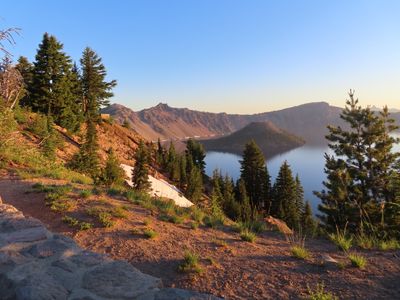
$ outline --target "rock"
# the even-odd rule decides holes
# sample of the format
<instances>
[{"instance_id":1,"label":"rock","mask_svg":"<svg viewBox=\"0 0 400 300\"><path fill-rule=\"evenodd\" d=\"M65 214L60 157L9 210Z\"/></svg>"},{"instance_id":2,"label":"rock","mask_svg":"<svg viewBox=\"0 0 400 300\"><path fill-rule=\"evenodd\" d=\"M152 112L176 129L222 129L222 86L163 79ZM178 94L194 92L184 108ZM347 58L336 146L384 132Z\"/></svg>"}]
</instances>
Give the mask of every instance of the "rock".
<instances>
[{"instance_id":1,"label":"rock","mask_svg":"<svg viewBox=\"0 0 400 300\"><path fill-rule=\"evenodd\" d=\"M51 266L57 267L63 270L71 273L75 272L78 268L76 265L69 260L67 259L60 259L53 262L52 262Z\"/></svg>"},{"instance_id":2,"label":"rock","mask_svg":"<svg viewBox=\"0 0 400 300\"><path fill-rule=\"evenodd\" d=\"M60 240L50 239L52 240L47 240L43 242L35 244L29 248L26 252L33 256L37 258L45 258L56 255L59 256L63 254L63 252L70 248L69 247L69 246L64 243Z\"/></svg>"},{"instance_id":3,"label":"rock","mask_svg":"<svg viewBox=\"0 0 400 300\"><path fill-rule=\"evenodd\" d=\"M340 261L338 261L327 254L323 254L322 256L321 254L322 264L326 267L330 268L334 267L336 268L338 266L339 262Z\"/></svg>"},{"instance_id":4,"label":"rock","mask_svg":"<svg viewBox=\"0 0 400 300\"><path fill-rule=\"evenodd\" d=\"M203 294L198 292L180 289L174 288L165 288L156 293L154 299L157 300L168 300L172 299L177 300L215 300L222 299L208 294Z\"/></svg>"},{"instance_id":5,"label":"rock","mask_svg":"<svg viewBox=\"0 0 400 300\"><path fill-rule=\"evenodd\" d=\"M39 220L32 218L15 217L17 218L7 219L0 223L0 232L5 233L31 228L38 227L43 227L42 223Z\"/></svg>"},{"instance_id":6,"label":"rock","mask_svg":"<svg viewBox=\"0 0 400 300\"><path fill-rule=\"evenodd\" d=\"M46 274L40 273L28 277L21 281L17 286L15 290L16 299L32 299L51 300L58 299L60 300L67 299L68 295L68 291L64 287L58 283L51 277Z\"/></svg>"},{"instance_id":7,"label":"rock","mask_svg":"<svg viewBox=\"0 0 400 300\"><path fill-rule=\"evenodd\" d=\"M96 267L86 273L83 278L82 287L101 297L108 298L129 299L133 299L145 294L152 290L161 287L161 280L159 279L142 273L128 263L123 261L114 261Z\"/></svg>"},{"instance_id":8,"label":"rock","mask_svg":"<svg viewBox=\"0 0 400 300\"><path fill-rule=\"evenodd\" d=\"M17 231L9 233L10 234L3 234L4 237L5 235L5 240L9 243L31 242L34 242L47 239L47 237L49 234L47 230L42 226L43 227L35 227Z\"/></svg>"},{"instance_id":9,"label":"rock","mask_svg":"<svg viewBox=\"0 0 400 300\"><path fill-rule=\"evenodd\" d=\"M89 267L94 266L100 264L105 261L107 261L107 258L103 255L87 251L82 251L82 252L76 255L71 256L70 260L79 267Z\"/></svg>"},{"instance_id":10,"label":"rock","mask_svg":"<svg viewBox=\"0 0 400 300\"><path fill-rule=\"evenodd\" d=\"M275 218L271 216L268 216L268 217L264 219L269 226L278 231L286 235L292 235L293 233L293 231L289 228L285 222L279 219Z\"/></svg>"},{"instance_id":11,"label":"rock","mask_svg":"<svg viewBox=\"0 0 400 300\"><path fill-rule=\"evenodd\" d=\"M75 289L70 295L68 299L69 300L102 300L105 298L101 298L95 295L84 289Z\"/></svg>"}]
</instances>

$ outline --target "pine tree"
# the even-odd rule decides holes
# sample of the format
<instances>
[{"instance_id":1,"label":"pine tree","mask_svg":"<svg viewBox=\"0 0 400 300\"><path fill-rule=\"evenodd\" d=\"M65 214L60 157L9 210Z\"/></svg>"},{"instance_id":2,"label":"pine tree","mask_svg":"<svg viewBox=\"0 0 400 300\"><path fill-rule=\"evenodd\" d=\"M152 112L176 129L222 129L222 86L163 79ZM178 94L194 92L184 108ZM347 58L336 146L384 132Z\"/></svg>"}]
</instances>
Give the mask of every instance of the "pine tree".
<instances>
[{"instance_id":1,"label":"pine tree","mask_svg":"<svg viewBox=\"0 0 400 300\"><path fill-rule=\"evenodd\" d=\"M107 150L108 155L107 157L106 164L102 172L101 180L105 185L110 186L123 183L123 182L125 178L125 171L120 167L120 163L114 152L112 148L109 148L108 152Z\"/></svg>"},{"instance_id":2,"label":"pine tree","mask_svg":"<svg viewBox=\"0 0 400 300\"><path fill-rule=\"evenodd\" d=\"M300 219L301 213L298 209L297 202L298 200L296 187L296 183L292 175L292 172L286 160L282 165L280 169L273 188L273 197L271 213L272 215L282 219L286 222L289 227L293 228L297 228L300 224Z\"/></svg>"},{"instance_id":3,"label":"pine tree","mask_svg":"<svg viewBox=\"0 0 400 300\"><path fill-rule=\"evenodd\" d=\"M295 178L296 194L296 208L300 215L301 214L303 213L305 208L304 199L304 190L301 184L300 179L298 174L297 173Z\"/></svg>"},{"instance_id":4,"label":"pine tree","mask_svg":"<svg viewBox=\"0 0 400 300\"><path fill-rule=\"evenodd\" d=\"M70 101L64 105L60 115L60 126L66 128L74 133L80 131L80 126L84 120L83 112L82 107L82 87L81 83L79 70L75 62L69 74L68 72L69 91L69 95Z\"/></svg>"},{"instance_id":5,"label":"pine tree","mask_svg":"<svg viewBox=\"0 0 400 300\"><path fill-rule=\"evenodd\" d=\"M133 188L140 191L148 191L151 187L151 183L148 176L149 170L149 155L145 145L143 141L141 141L135 153L134 157L135 161L135 165L132 174L132 178Z\"/></svg>"},{"instance_id":6,"label":"pine tree","mask_svg":"<svg viewBox=\"0 0 400 300\"><path fill-rule=\"evenodd\" d=\"M86 130L85 139L83 143L80 148L79 152L74 155L69 165L74 169L90 176L96 180L99 175L99 159L97 151L99 147L97 141L97 134L96 125L94 122L88 121Z\"/></svg>"},{"instance_id":7,"label":"pine tree","mask_svg":"<svg viewBox=\"0 0 400 300\"><path fill-rule=\"evenodd\" d=\"M187 142L185 152L187 161L191 161L193 163L188 164L189 167L194 166L195 166L200 170L203 177L205 176L205 156L206 156L204 148L198 141L191 139L190 138ZM191 170L188 170L189 174Z\"/></svg>"},{"instance_id":8,"label":"pine tree","mask_svg":"<svg viewBox=\"0 0 400 300\"><path fill-rule=\"evenodd\" d=\"M186 164L186 156L182 155L181 154L179 161L180 174L180 178L179 185L182 190L186 185L187 183Z\"/></svg>"},{"instance_id":9,"label":"pine tree","mask_svg":"<svg viewBox=\"0 0 400 300\"><path fill-rule=\"evenodd\" d=\"M303 232L307 234L312 236L316 233L317 225L316 221L315 221L312 213L312 209L310 203L307 201L306 201L302 215L301 220L302 228Z\"/></svg>"},{"instance_id":10,"label":"pine tree","mask_svg":"<svg viewBox=\"0 0 400 300\"><path fill-rule=\"evenodd\" d=\"M328 127L330 132L327 138L330 143L329 147L334 151L335 156L325 155L326 163L325 171L328 179L323 183L326 189L315 194L322 199L319 208L324 214L320 217L326 228L331 230L337 227L341 228L348 223L348 230L364 233L366 224L368 228L381 226L384 230L386 219L382 223L382 218L385 214L385 210L395 198L393 194L393 186L389 183L396 174L395 165L400 154L391 151L394 144L399 141L390 135L397 127L389 116L387 108L378 114L358 105L358 99L354 99L354 92L350 91L350 99L346 102L346 106L340 117L348 124L349 130L341 127Z\"/></svg>"},{"instance_id":11,"label":"pine tree","mask_svg":"<svg viewBox=\"0 0 400 300\"><path fill-rule=\"evenodd\" d=\"M29 98L25 99L27 105L31 106L34 111L38 111L53 117L57 125L64 121L66 124L75 123L71 121L67 121L67 118L75 118L75 114L79 114L75 109L76 96L73 91L72 68L71 58L62 51L63 46L55 37L45 33L42 42L39 47L35 60L32 72L32 82L28 88Z\"/></svg>"},{"instance_id":12,"label":"pine tree","mask_svg":"<svg viewBox=\"0 0 400 300\"><path fill-rule=\"evenodd\" d=\"M193 167L188 175L187 184L185 195L186 197L196 203L200 200L202 195L203 189L203 183L201 171L196 167Z\"/></svg>"},{"instance_id":13,"label":"pine tree","mask_svg":"<svg viewBox=\"0 0 400 300\"><path fill-rule=\"evenodd\" d=\"M243 222L250 222L252 219L252 210L250 204L249 198L248 198L246 189L244 181L240 178L237 182L236 189L236 199L240 206L240 214L239 219Z\"/></svg>"},{"instance_id":14,"label":"pine tree","mask_svg":"<svg viewBox=\"0 0 400 300\"><path fill-rule=\"evenodd\" d=\"M102 62L102 59L90 48L88 47L84 49L82 57L80 61L82 72L81 80L82 84L82 91L83 112L87 120L88 119L92 119L97 121L99 119L100 109L105 106L109 106L109 98L113 96L112 90L116 85L115 79L109 82L105 81L107 73L105 67Z\"/></svg>"},{"instance_id":15,"label":"pine tree","mask_svg":"<svg viewBox=\"0 0 400 300\"><path fill-rule=\"evenodd\" d=\"M244 182L248 195L253 212L261 209L265 205L267 201L269 202L267 198L269 193L270 187L270 178L266 166L264 157L262 152L255 142L253 140L246 144L243 154L243 160L240 161L241 167L241 178Z\"/></svg>"},{"instance_id":16,"label":"pine tree","mask_svg":"<svg viewBox=\"0 0 400 300\"><path fill-rule=\"evenodd\" d=\"M23 79L24 87L25 91L23 96L19 101L20 105L24 106L29 105L30 101L30 96L29 89L32 84L33 76L33 65L29 62L27 58L23 56L20 56L18 60L16 65L16 69L18 70L21 75Z\"/></svg>"}]
</instances>

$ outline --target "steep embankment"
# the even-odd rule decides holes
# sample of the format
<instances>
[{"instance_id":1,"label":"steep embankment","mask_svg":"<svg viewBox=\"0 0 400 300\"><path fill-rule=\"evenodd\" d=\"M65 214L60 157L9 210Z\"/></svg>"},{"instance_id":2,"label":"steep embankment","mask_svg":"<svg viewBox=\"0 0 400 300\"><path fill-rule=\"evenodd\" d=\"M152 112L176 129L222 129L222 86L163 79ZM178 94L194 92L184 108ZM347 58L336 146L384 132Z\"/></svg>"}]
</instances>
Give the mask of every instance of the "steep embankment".
<instances>
[{"instance_id":1,"label":"steep embankment","mask_svg":"<svg viewBox=\"0 0 400 300\"><path fill-rule=\"evenodd\" d=\"M244 147L248 141L253 139L259 146L264 153L265 157L270 158L275 155L298 147L304 144L304 141L300 138L276 127L273 123L266 121L268 122L257 122L251 123L245 127L227 136L215 139L201 141L207 150L211 150L241 154L243 153Z\"/></svg>"},{"instance_id":2,"label":"steep embankment","mask_svg":"<svg viewBox=\"0 0 400 300\"><path fill-rule=\"evenodd\" d=\"M326 125L343 125L339 116L341 108L331 106L327 103L323 102L317 102L297 106L281 110L251 115L240 115L234 114L201 112L184 108L173 108L165 104L160 104L154 107L137 112L135 112L121 105L114 104L102 111L108 113L121 123L126 120L131 123L133 128L143 136L149 139L154 140L158 138L165 139L182 139L186 137L208 137L216 135L226 135L238 130L253 122L261 122L270 121L276 126L302 138L307 142L312 143L320 143L324 142L324 137L327 132Z\"/></svg>"}]
</instances>

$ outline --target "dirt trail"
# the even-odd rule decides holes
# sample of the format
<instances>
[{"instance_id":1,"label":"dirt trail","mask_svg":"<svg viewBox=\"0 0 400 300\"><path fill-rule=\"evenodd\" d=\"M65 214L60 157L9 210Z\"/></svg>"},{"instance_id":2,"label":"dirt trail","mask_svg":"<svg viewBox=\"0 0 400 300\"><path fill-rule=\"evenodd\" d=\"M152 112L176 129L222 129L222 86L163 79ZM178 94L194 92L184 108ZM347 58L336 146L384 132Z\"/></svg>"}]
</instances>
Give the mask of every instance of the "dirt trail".
<instances>
[{"instance_id":1,"label":"dirt trail","mask_svg":"<svg viewBox=\"0 0 400 300\"><path fill-rule=\"evenodd\" d=\"M44 193L28 193L33 182L6 179L0 181L0 194L4 202L15 206L26 214L39 219L47 225L50 230L70 235L83 247L98 252L107 254L114 258L125 259L144 272L162 278L165 285L196 290L213 294L231 299L298 299L307 295L307 285L314 287L318 283L324 282L327 290L333 292L341 299L400 299L400 251L391 251L385 252L356 250L367 257L368 264L364 271L348 266L343 269L336 267L326 267L321 264L322 256L327 254L341 261L346 261L344 254L336 249L330 242L323 240L308 240L306 245L312 254L312 258L306 261L298 260L290 256L290 246L280 234L269 232L262 234L254 244L241 241L238 234L228 229L224 231L205 228L191 230L188 224L177 225L160 221L140 206L131 206L128 218L119 220L112 229L97 228L79 232L73 231L62 222L60 214L53 212L44 205ZM176 270L182 259L185 249L190 249L198 253L201 258L202 273L195 275L181 274ZM158 238L149 241L139 234L132 234L132 229L140 230L149 225L158 232Z\"/></svg>"}]
</instances>

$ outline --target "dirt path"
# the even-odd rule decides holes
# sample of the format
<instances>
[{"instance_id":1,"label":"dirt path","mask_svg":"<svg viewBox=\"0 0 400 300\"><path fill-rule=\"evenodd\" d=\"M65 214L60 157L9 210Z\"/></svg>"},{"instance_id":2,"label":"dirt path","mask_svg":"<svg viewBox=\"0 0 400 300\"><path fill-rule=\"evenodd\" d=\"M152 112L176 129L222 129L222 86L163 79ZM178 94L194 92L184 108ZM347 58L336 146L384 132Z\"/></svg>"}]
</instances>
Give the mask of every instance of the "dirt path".
<instances>
[{"instance_id":1,"label":"dirt path","mask_svg":"<svg viewBox=\"0 0 400 300\"><path fill-rule=\"evenodd\" d=\"M83 247L98 252L107 254L114 258L125 259L144 272L162 278L165 285L190 289L210 293L230 299L298 299L307 295L307 286L314 287L318 283L324 282L327 290L333 292L341 299L400 299L400 251L391 251L385 252L356 250L368 258L368 264L364 271L348 266L343 269L336 267L326 267L321 264L322 255L328 254L337 260L346 261L344 254L336 250L332 243L322 240L308 240L307 247L312 253L312 258L306 261L298 260L290 256L290 246L280 234L267 232L260 236L254 244L241 241L238 234L228 229L224 231L205 228L193 230L186 224L177 225L160 221L143 208L131 205L128 218L119 220L112 229L96 228L86 231L74 232L61 221L60 214L52 212L44 204L44 194L25 193L30 190L32 182L15 180L0 180L0 193L5 203L10 203L25 213L41 220L53 231L60 232L70 235ZM186 248L200 254L203 273L194 275L180 274L177 270ZM145 239L141 234L132 234L133 228L139 231L148 225L157 231L158 237L153 240Z\"/></svg>"}]
</instances>

